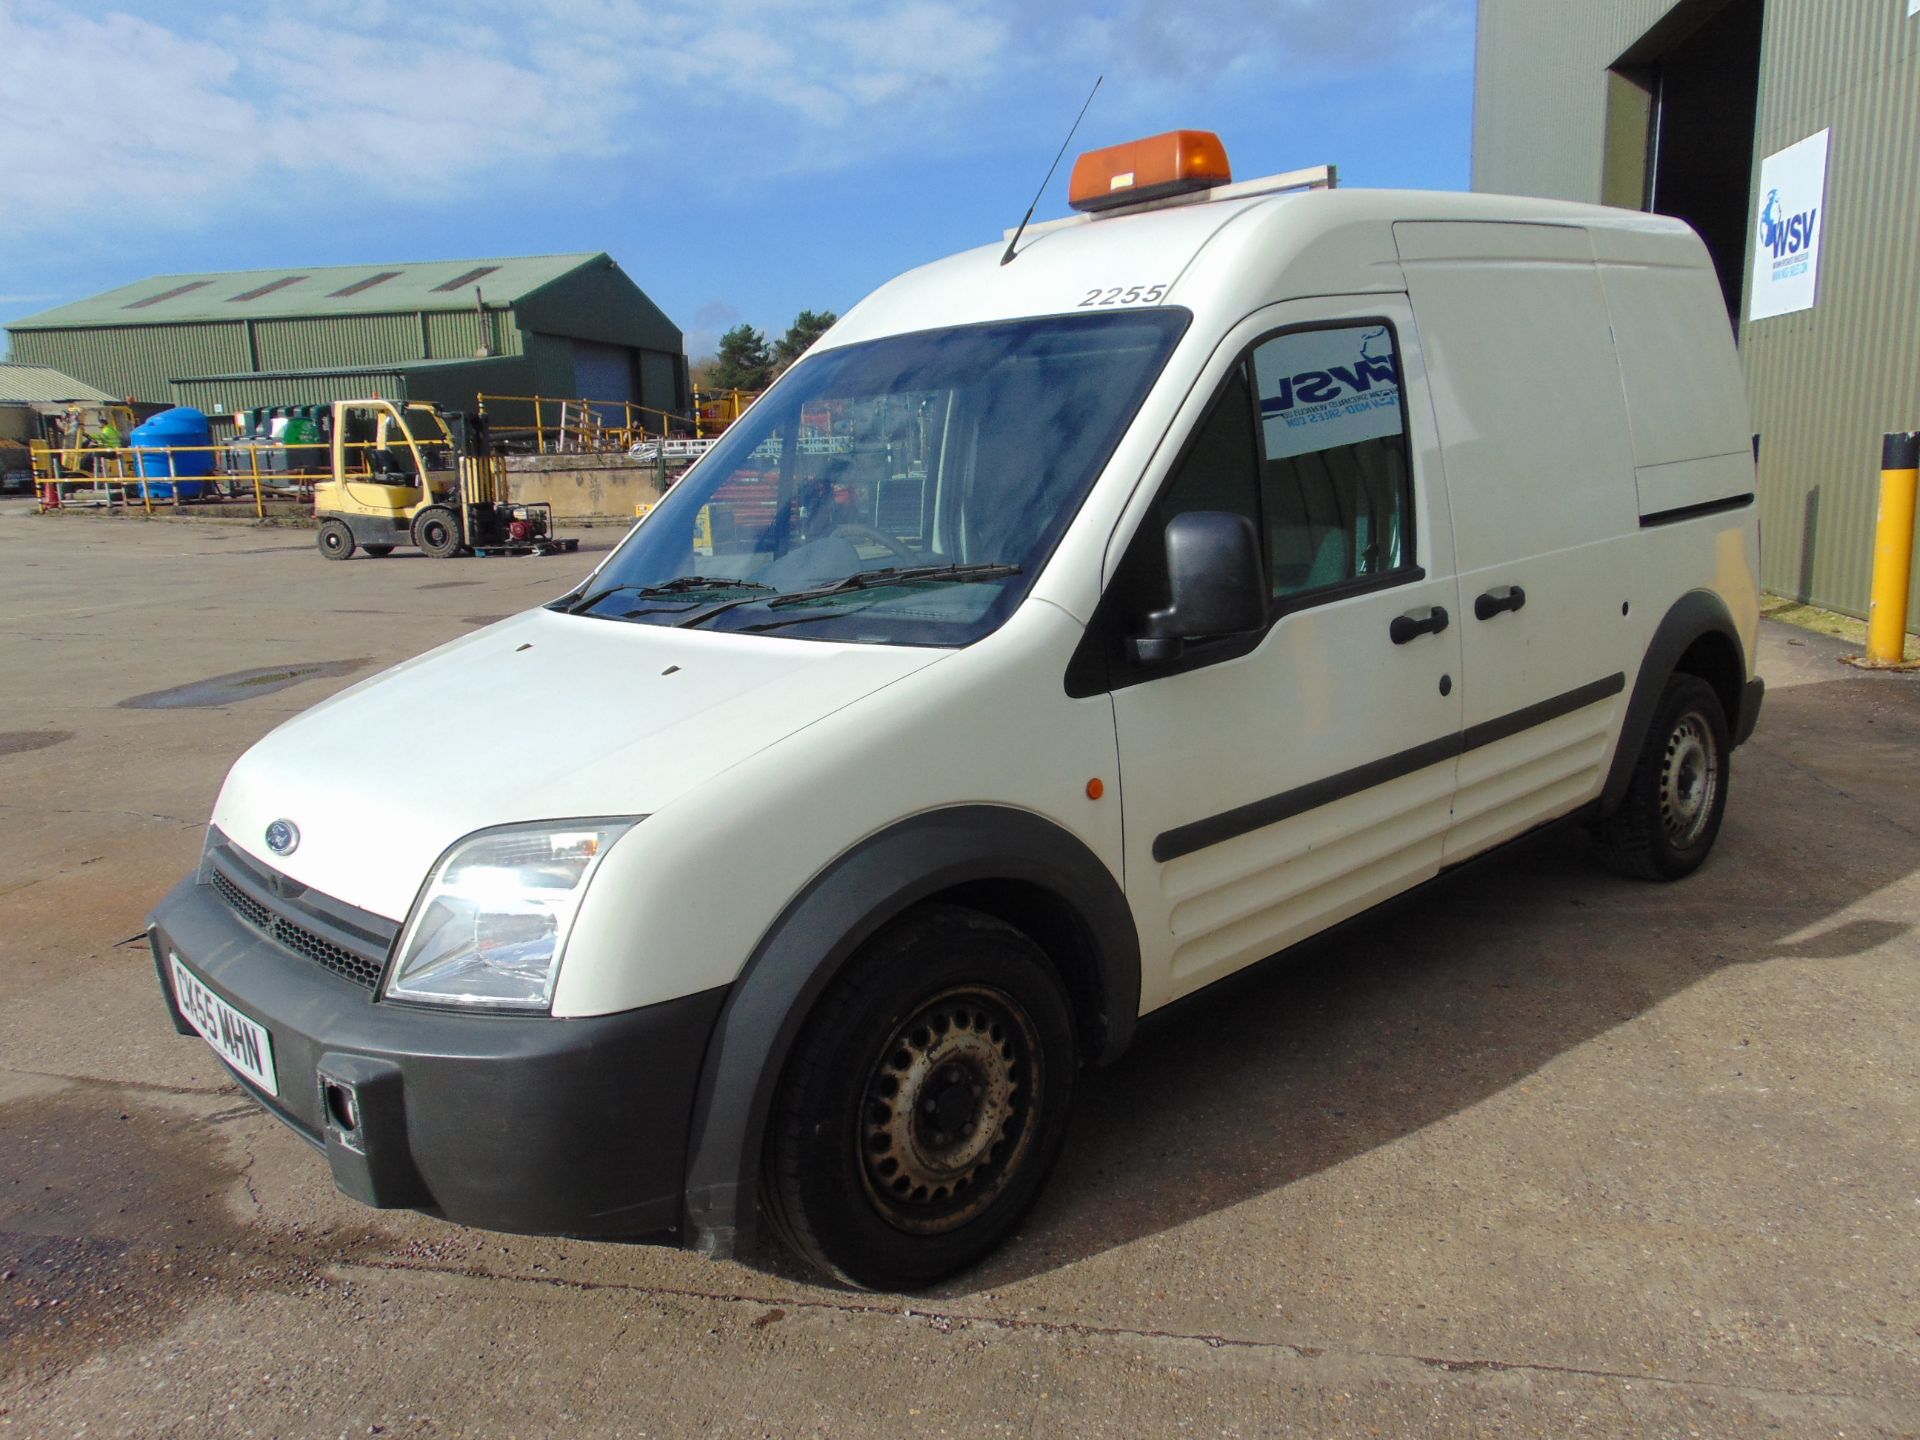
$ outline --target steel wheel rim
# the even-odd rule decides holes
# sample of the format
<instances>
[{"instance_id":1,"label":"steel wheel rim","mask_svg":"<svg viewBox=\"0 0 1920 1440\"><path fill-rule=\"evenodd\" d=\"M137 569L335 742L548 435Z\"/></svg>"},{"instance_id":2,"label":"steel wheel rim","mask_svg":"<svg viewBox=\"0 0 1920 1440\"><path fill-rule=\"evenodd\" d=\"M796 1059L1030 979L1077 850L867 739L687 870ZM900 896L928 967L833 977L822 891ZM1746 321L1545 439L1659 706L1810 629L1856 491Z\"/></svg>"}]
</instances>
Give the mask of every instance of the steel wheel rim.
<instances>
[{"instance_id":1,"label":"steel wheel rim","mask_svg":"<svg viewBox=\"0 0 1920 1440\"><path fill-rule=\"evenodd\" d=\"M966 986L947 991L920 1005L878 1050L861 1095L855 1141L862 1182L878 1213L894 1228L913 1234L942 1234L965 1224L986 1209L1019 1169L1032 1143L1032 1116L1040 1099L1039 1044L1034 1022L1011 996L990 986Z\"/></svg>"},{"instance_id":2,"label":"steel wheel rim","mask_svg":"<svg viewBox=\"0 0 1920 1440\"><path fill-rule=\"evenodd\" d=\"M1719 784L1716 744L1712 733L1701 714L1691 711L1682 716L1668 737L1662 764L1659 789L1660 817L1667 838L1676 849L1684 849L1699 841L1712 814Z\"/></svg>"},{"instance_id":3,"label":"steel wheel rim","mask_svg":"<svg viewBox=\"0 0 1920 1440\"><path fill-rule=\"evenodd\" d=\"M323 531L321 537L323 546L330 551L337 552L344 549L344 539L339 530L330 528Z\"/></svg>"}]
</instances>

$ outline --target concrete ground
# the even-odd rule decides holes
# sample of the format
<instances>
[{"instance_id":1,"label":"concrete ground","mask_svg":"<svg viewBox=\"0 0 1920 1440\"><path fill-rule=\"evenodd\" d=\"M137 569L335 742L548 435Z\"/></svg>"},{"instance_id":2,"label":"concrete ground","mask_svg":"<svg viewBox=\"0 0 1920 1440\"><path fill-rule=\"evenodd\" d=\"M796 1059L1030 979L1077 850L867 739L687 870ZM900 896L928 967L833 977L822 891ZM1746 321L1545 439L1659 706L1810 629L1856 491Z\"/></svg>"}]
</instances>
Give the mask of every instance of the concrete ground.
<instances>
[{"instance_id":1,"label":"concrete ground","mask_svg":"<svg viewBox=\"0 0 1920 1440\"><path fill-rule=\"evenodd\" d=\"M247 1101L201 1043L169 1029L140 933L146 910L196 859L203 822L230 759L277 721L374 669L561 591L616 535L593 531L577 558L321 563L304 531L18 514L0 523L0 1432L37 1435L984 1435L988 1434L1890 1436L1920 1432L1920 678L1864 675L1835 663L1842 642L1770 625L1762 663L1772 688L1758 737L1736 757L1731 808L1715 859L1690 882L1657 888L1600 873L1572 834L1532 841L1151 1030L1117 1068L1088 1077L1065 1161L1041 1207L1005 1253L938 1294L910 1299L819 1289L794 1275L657 1249L498 1236L356 1206L334 1192L323 1159ZM286 687L240 686L207 708L129 708L129 699L238 672L309 667Z\"/></svg>"}]
</instances>

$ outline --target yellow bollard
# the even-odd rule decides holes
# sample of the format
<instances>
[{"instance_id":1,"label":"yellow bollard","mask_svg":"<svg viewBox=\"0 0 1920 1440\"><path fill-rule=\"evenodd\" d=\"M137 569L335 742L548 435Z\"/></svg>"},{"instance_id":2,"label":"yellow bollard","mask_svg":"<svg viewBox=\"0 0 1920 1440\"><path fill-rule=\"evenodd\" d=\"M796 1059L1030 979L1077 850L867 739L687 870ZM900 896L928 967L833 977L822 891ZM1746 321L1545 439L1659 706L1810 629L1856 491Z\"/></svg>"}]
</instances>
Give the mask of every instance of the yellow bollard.
<instances>
[{"instance_id":1,"label":"yellow bollard","mask_svg":"<svg viewBox=\"0 0 1920 1440\"><path fill-rule=\"evenodd\" d=\"M1916 491L1920 486L1920 432L1887 433L1884 443L1865 663L1871 666L1897 666L1903 664L1914 541Z\"/></svg>"}]
</instances>

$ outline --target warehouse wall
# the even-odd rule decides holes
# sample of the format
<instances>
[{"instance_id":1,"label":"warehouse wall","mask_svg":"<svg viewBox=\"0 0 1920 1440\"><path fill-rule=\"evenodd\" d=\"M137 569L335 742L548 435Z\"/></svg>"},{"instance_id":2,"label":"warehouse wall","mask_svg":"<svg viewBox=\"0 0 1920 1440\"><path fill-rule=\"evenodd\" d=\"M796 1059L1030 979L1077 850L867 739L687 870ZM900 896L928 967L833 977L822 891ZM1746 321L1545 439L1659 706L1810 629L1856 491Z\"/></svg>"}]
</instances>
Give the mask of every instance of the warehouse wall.
<instances>
[{"instance_id":1,"label":"warehouse wall","mask_svg":"<svg viewBox=\"0 0 1920 1440\"><path fill-rule=\"evenodd\" d=\"M622 347L632 354L640 404L685 413L688 391L681 333L609 257L600 255L503 308L268 318L11 332L15 359L49 365L107 391L157 403L222 404L230 410L265 404L310 404L367 393L407 394L461 409L472 409L477 393L578 398L574 341ZM532 424L531 406L508 404L492 407L502 425ZM452 361L445 371L432 367L392 371L381 368L427 359ZM482 368L470 364L484 347L494 353ZM293 375L288 371L343 371L350 375ZM282 372L278 378L247 378L256 372Z\"/></svg>"},{"instance_id":2,"label":"warehouse wall","mask_svg":"<svg viewBox=\"0 0 1920 1440\"><path fill-rule=\"evenodd\" d=\"M499 355L522 354L522 338L512 312L490 311L484 319L475 311L272 318L244 321L11 332L15 358L24 363L48 364L113 393L162 403L172 398L169 381L192 376L367 366L427 358L459 360L474 358L483 341Z\"/></svg>"},{"instance_id":3,"label":"warehouse wall","mask_svg":"<svg viewBox=\"0 0 1920 1440\"><path fill-rule=\"evenodd\" d=\"M376 366L344 374L257 376L189 380L171 387L172 403L195 406L211 414L265 406L320 404L378 394L389 398L431 401L449 409L472 410L481 389L507 391L524 381L523 362L517 357L503 357L491 361L384 371Z\"/></svg>"},{"instance_id":4,"label":"warehouse wall","mask_svg":"<svg viewBox=\"0 0 1920 1440\"><path fill-rule=\"evenodd\" d=\"M11 332L13 357L16 362L49 365L112 394L145 402L166 403L170 398L169 379L179 376L238 372L251 368L244 324L225 322L70 330L18 330Z\"/></svg>"},{"instance_id":5,"label":"warehouse wall","mask_svg":"<svg viewBox=\"0 0 1920 1440\"><path fill-rule=\"evenodd\" d=\"M253 321L257 365L237 367L271 371L390 363L420 356L418 316L408 314L272 319ZM179 375L210 372L175 372Z\"/></svg>"},{"instance_id":6,"label":"warehouse wall","mask_svg":"<svg viewBox=\"0 0 1920 1440\"><path fill-rule=\"evenodd\" d=\"M1762 581L1769 589L1859 615L1867 605L1880 437L1886 430L1920 428L1920 163L1920 17L1909 17L1905 0L1765 0L1753 161L1758 160L1827 128L1831 128L1818 299L1812 311L1740 324L1740 340L1756 428L1764 436L1759 473L1764 548ZM1610 68L1665 17L1695 22L1712 10L1655 0L1603 0L1583 6L1524 0L1481 0L1473 182L1477 189L1591 201L1603 199Z\"/></svg>"},{"instance_id":7,"label":"warehouse wall","mask_svg":"<svg viewBox=\"0 0 1920 1440\"><path fill-rule=\"evenodd\" d=\"M689 402L683 334L610 258L603 257L520 299L517 311L526 330L566 348L543 349L537 368L543 382L542 394L570 394L574 388L570 345L573 338L634 348L640 404L685 414Z\"/></svg>"},{"instance_id":8,"label":"warehouse wall","mask_svg":"<svg viewBox=\"0 0 1920 1440\"><path fill-rule=\"evenodd\" d=\"M532 331L675 353L683 349L682 333L612 260L604 256L519 299L516 308L521 326Z\"/></svg>"},{"instance_id":9,"label":"warehouse wall","mask_svg":"<svg viewBox=\"0 0 1920 1440\"><path fill-rule=\"evenodd\" d=\"M1881 438L1886 431L1920 428L1920 101L1920 17L1906 18L1904 0L1775 0L1768 10L1756 149L1765 156L1831 126L1826 195L1827 218L1815 308L1743 325L1741 341L1762 448L1764 575L1769 589L1863 616L1869 595Z\"/></svg>"}]
</instances>

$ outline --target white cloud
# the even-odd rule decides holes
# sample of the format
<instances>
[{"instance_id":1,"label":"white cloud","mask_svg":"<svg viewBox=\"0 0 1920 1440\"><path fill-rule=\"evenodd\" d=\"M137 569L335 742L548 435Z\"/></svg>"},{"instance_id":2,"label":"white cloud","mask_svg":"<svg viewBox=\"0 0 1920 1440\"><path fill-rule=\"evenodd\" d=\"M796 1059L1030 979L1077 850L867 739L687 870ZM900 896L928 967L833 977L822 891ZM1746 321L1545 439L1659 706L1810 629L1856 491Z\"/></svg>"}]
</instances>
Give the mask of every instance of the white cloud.
<instances>
[{"instance_id":1,"label":"white cloud","mask_svg":"<svg viewBox=\"0 0 1920 1440\"><path fill-rule=\"evenodd\" d=\"M1359 72L1402 73L1408 69L1454 69L1470 63L1475 19L1474 0L1127 0L1109 13L1071 17L1062 27L1077 52L1128 82L1187 88L1229 78L1260 78L1280 92Z\"/></svg>"},{"instance_id":2,"label":"white cloud","mask_svg":"<svg viewBox=\"0 0 1920 1440\"><path fill-rule=\"evenodd\" d=\"M309 209L356 199L426 203L476 191L505 170L557 178L599 161L643 158L697 186L720 174L778 173L832 150L819 142L892 107L891 120L953 102L956 91L990 81L1006 30L980 0L885 0L854 15L845 5L784 0L675 0L641 6L628 0L555 0L537 10L499 0L398 4L385 0L275 0L250 8L137 3L105 13L72 0L17 0L0 8L0 53L10 57L0 81L0 166L8 173L49 175L62 203L11 208L0 236L77 234L128 210L146 226L197 228L245 203L255 212L296 189ZM896 143L904 131L889 129L867 139Z\"/></svg>"},{"instance_id":3,"label":"white cloud","mask_svg":"<svg viewBox=\"0 0 1920 1440\"><path fill-rule=\"evenodd\" d=\"M0 168L19 188L0 212L0 271L22 287L45 288L56 258L71 261L168 250L156 236L199 237L272 230L284 237L324 216L390 215L398 252L421 215L485 217L489 207L575 209L742 192L771 177L830 172L919 150L933 160L1017 144L1048 154L1097 72L1109 78L1083 137L1172 113L1206 125L1210 95L1253 96L1281 122L1288 94L1335 76L1457 70L1471 63L1473 0L1092 0L1038 8L1007 0L455 0L0 0Z\"/></svg>"}]
</instances>

